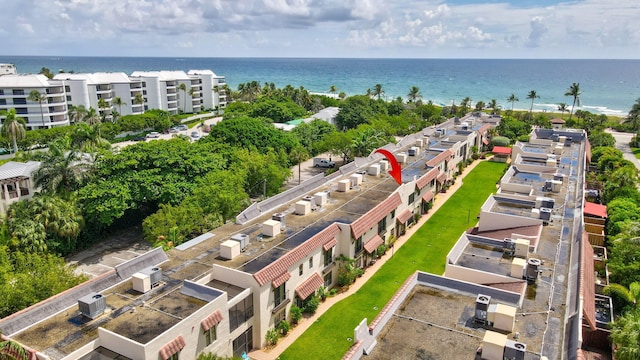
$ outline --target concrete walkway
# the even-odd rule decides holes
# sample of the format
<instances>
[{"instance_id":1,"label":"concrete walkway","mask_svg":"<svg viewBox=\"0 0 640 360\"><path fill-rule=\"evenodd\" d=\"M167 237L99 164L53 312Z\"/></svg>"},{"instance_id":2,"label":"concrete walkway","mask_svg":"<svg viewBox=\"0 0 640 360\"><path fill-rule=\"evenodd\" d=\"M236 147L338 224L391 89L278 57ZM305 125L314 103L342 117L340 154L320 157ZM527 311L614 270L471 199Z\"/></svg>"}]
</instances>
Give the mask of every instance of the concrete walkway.
<instances>
[{"instance_id":1,"label":"concrete walkway","mask_svg":"<svg viewBox=\"0 0 640 360\"><path fill-rule=\"evenodd\" d=\"M628 160L635 164L636 168L640 169L640 162L638 158L633 153L629 145L630 141L636 135L632 133L617 132L617 131L611 129L607 129L606 132L610 133L615 138L616 142L615 147L623 152L623 157Z\"/></svg>"},{"instance_id":2,"label":"concrete walkway","mask_svg":"<svg viewBox=\"0 0 640 360\"><path fill-rule=\"evenodd\" d=\"M275 359L300 336L325 312L332 306L338 302L348 297L360 289L381 267L388 259L392 256L393 252L389 251L387 253L366 269L365 274L361 277L344 292L329 298L324 302L320 304L315 314L310 317L303 317L298 325L290 331L286 337L280 339L275 348L256 350L249 353L250 359L263 360L270 360ZM405 235L399 237L395 243L394 248L398 249L455 193L461 187L463 178L482 160L478 160L465 168L461 176L458 176L454 184L450 187L446 193L440 193L436 194L433 207L427 214L422 216L417 224L406 230Z\"/></svg>"}]
</instances>

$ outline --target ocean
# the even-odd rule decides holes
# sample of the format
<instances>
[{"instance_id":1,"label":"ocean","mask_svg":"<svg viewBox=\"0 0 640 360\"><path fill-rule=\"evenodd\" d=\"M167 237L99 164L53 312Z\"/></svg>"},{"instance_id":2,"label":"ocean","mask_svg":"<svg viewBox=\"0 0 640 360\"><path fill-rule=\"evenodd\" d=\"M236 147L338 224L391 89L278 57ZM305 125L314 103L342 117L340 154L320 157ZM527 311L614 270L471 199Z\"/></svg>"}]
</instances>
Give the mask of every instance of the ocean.
<instances>
[{"instance_id":1,"label":"ocean","mask_svg":"<svg viewBox=\"0 0 640 360\"><path fill-rule=\"evenodd\" d=\"M495 99L505 110L512 107L506 100L513 92L520 100L513 105L517 109L529 109L531 102L526 97L530 90L535 90L540 97L534 101L534 111L557 111L557 104L563 102L571 106L573 98L563 95L573 82L579 83L582 91L580 109L596 113L625 116L640 94L640 60L546 60L500 59L344 59L322 58L168 58L112 57L76 57L0 56L0 63L14 63L20 73L36 73L44 66L54 72L63 71L86 72L124 72L130 75L132 71L210 69L219 75L225 76L230 87L234 90L238 84L256 80L261 83L272 82L281 88L289 84L295 87L303 86L311 92L327 93L332 85L348 95L363 94L377 83L382 84L387 99L406 96L412 86L419 86L424 101L430 100L441 105L459 104L464 97L470 97L473 103Z\"/></svg>"}]
</instances>

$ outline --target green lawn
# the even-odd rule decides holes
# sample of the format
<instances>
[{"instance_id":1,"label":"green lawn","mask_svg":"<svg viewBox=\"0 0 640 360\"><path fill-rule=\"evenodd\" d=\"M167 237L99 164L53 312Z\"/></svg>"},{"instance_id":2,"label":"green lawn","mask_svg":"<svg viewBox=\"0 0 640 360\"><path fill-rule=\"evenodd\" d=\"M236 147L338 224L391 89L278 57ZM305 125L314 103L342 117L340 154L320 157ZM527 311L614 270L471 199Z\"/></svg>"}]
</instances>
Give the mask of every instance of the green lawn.
<instances>
[{"instance_id":1,"label":"green lawn","mask_svg":"<svg viewBox=\"0 0 640 360\"><path fill-rule=\"evenodd\" d=\"M407 278L417 270L438 274L444 273L446 254L464 231L475 224L479 209L488 196L496 190L496 183L502 175L505 167L504 163L482 162L465 178L463 186L401 247L360 290L351 296L339 302L326 312L300 337L281 355L280 359L340 359L348 350L353 342L346 339L354 336L353 330L364 317L370 323Z\"/></svg>"},{"instance_id":2,"label":"green lawn","mask_svg":"<svg viewBox=\"0 0 640 360\"><path fill-rule=\"evenodd\" d=\"M640 148L637 148L631 147L631 149L636 158L640 159Z\"/></svg>"}]
</instances>

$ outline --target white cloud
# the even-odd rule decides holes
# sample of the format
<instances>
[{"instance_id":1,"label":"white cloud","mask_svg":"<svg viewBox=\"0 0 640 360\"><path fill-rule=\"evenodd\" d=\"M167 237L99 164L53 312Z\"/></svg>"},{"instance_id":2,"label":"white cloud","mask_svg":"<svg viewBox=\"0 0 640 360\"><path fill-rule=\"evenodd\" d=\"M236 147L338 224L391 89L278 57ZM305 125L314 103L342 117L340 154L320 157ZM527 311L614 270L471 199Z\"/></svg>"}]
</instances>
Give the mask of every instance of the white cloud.
<instances>
[{"instance_id":1,"label":"white cloud","mask_svg":"<svg viewBox=\"0 0 640 360\"><path fill-rule=\"evenodd\" d=\"M389 54L412 56L436 56L449 53L450 49L473 47L475 56L481 56L484 49L489 57L496 48L511 57L534 53L540 56L554 56L558 48L598 57L607 56L640 57L640 3L626 0L588 0L560 2L553 6L521 7L516 0L468 4L455 3L445 0L141 0L56 0L48 1L24 0L5 5L0 16L0 32L10 40L3 46L8 53L34 54L44 48L62 48L66 46L77 55L102 55L78 53L91 44L100 43L105 55L140 55L139 50L154 51L148 44L165 44L157 55L166 55L171 46L186 38L198 48L196 39L233 39L233 43L220 44L214 49L227 49L225 55L233 57L235 49L243 49L238 54L248 55L252 46L261 45L255 56L278 56L285 47L287 54L295 54L295 48L300 47L300 56L356 56L378 52L382 56ZM606 50L616 47L618 54Z\"/></svg>"}]
</instances>

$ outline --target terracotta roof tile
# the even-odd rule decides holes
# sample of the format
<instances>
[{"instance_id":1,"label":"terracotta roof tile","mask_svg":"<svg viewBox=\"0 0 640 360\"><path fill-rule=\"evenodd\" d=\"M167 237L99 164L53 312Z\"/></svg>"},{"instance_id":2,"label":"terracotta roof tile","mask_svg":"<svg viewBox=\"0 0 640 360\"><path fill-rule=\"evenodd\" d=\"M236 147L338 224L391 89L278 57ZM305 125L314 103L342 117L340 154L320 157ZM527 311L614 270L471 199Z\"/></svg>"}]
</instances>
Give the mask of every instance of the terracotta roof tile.
<instances>
[{"instance_id":1,"label":"terracotta roof tile","mask_svg":"<svg viewBox=\"0 0 640 360\"><path fill-rule=\"evenodd\" d=\"M491 152L495 154L504 155L511 155L512 149L508 147L498 146L494 146Z\"/></svg>"},{"instance_id":2,"label":"terracotta roof tile","mask_svg":"<svg viewBox=\"0 0 640 360\"><path fill-rule=\"evenodd\" d=\"M283 273L275 278L272 282L272 286L275 288L279 287L281 285L291 278L291 274L287 271Z\"/></svg>"},{"instance_id":3,"label":"terracotta roof tile","mask_svg":"<svg viewBox=\"0 0 640 360\"><path fill-rule=\"evenodd\" d=\"M422 196L422 200L426 202L428 202L434 199L435 195L433 192L434 191L429 190Z\"/></svg>"},{"instance_id":4,"label":"terracotta roof tile","mask_svg":"<svg viewBox=\"0 0 640 360\"><path fill-rule=\"evenodd\" d=\"M350 225L353 236L356 239L363 235L366 231L370 229L399 206L402 202L400 195L398 193L394 193L389 197L355 221Z\"/></svg>"},{"instance_id":5,"label":"terracotta roof tile","mask_svg":"<svg viewBox=\"0 0 640 360\"><path fill-rule=\"evenodd\" d=\"M432 169L422 176L416 181L416 185L418 189L421 189L428 185L429 183L437 177L438 173L438 169L434 168L432 168Z\"/></svg>"},{"instance_id":6,"label":"terracotta roof tile","mask_svg":"<svg viewBox=\"0 0 640 360\"><path fill-rule=\"evenodd\" d=\"M370 254L374 252L378 247L379 246L384 243L384 241L379 235L375 235L372 239L367 242L364 246L365 251Z\"/></svg>"},{"instance_id":7,"label":"terracotta roof tile","mask_svg":"<svg viewBox=\"0 0 640 360\"><path fill-rule=\"evenodd\" d=\"M479 128L478 131L481 134L483 134L490 129L491 125L492 124L485 124Z\"/></svg>"},{"instance_id":8,"label":"terracotta roof tile","mask_svg":"<svg viewBox=\"0 0 640 360\"><path fill-rule=\"evenodd\" d=\"M413 215L411 211L408 209L406 209L400 213L397 217L397 221L403 224L407 222Z\"/></svg>"},{"instance_id":9,"label":"terracotta roof tile","mask_svg":"<svg viewBox=\"0 0 640 360\"><path fill-rule=\"evenodd\" d=\"M451 150L447 149L436 156L430 160L426 162L426 166L430 167L434 167L441 163L443 161L449 161L452 156L453 156L453 152Z\"/></svg>"},{"instance_id":10,"label":"terracotta roof tile","mask_svg":"<svg viewBox=\"0 0 640 360\"><path fill-rule=\"evenodd\" d=\"M441 173L437 176L437 181L442 184L446 181L447 178L446 173L443 172Z\"/></svg>"},{"instance_id":11,"label":"terracotta roof tile","mask_svg":"<svg viewBox=\"0 0 640 360\"><path fill-rule=\"evenodd\" d=\"M201 326L204 331L207 331L216 325L221 321L222 321L223 317L220 311L216 310L210 315L201 322Z\"/></svg>"},{"instance_id":12,"label":"terracotta roof tile","mask_svg":"<svg viewBox=\"0 0 640 360\"><path fill-rule=\"evenodd\" d=\"M335 239L335 237L340 231L338 225L334 223L312 237L283 256L256 273L253 276L260 286L272 281L286 272L288 273L290 267L310 254L313 250L330 242Z\"/></svg>"},{"instance_id":13,"label":"terracotta roof tile","mask_svg":"<svg viewBox=\"0 0 640 360\"><path fill-rule=\"evenodd\" d=\"M581 239L582 245L581 264L580 281L580 293L583 299L583 318L585 319L592 330L596 330L596 323L595 294L595 285L594 264L593 260L594 256L594 252L592 247L588 240L588 235L584 231Z\"/></svg>"},{"instance_id":14,"label":"terracotta roof tile","mask_svg":"<svg viewBox=\"0 0 640 360\"><path fill-rule=\"evenodd\" d=\"M183 349L186 344L184 338L181 336L179 336L173 340L169 343L162 347L159 352L161 359L166 360Z\"/></svg>"},{"instance_id":15,"label":"terracotta roof tile","mask_svg":"<svg viewBox=\"0 0 640 360\"><path fill-rule=\"evenodd\" d=\"M606 205L603 205L591 202L585 201L584 206L584 214L598 217L603 218L607 218L607 209Z\"/></svg>"},{"instance_id":16,"label":"terracotta roof tile","mask_svg":"<svg viewBox=\"0 0 640 360\"><path fill-rule=\"evenodd\" d=\"M296 288L295 292L298 297L303 300L307 298L312 294L316 292L317 289L325 283L322 278L319 274L314 272L311 276L300 285Z\"/></svg>"},{"instance_id":17,"label":"terracotta roof tile","mask_svg":"<svg viewBox=\"0 0 640 360\"><path fill-rule=\"evenodd\" d=\"M326 251L327 251L333 247L337 245L337 240L334 238L331 239L331 240L323 245L323 250Z\"/></svg>"}]
</instances>

